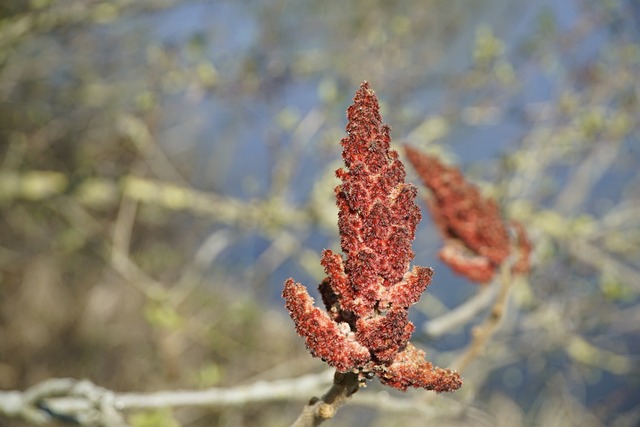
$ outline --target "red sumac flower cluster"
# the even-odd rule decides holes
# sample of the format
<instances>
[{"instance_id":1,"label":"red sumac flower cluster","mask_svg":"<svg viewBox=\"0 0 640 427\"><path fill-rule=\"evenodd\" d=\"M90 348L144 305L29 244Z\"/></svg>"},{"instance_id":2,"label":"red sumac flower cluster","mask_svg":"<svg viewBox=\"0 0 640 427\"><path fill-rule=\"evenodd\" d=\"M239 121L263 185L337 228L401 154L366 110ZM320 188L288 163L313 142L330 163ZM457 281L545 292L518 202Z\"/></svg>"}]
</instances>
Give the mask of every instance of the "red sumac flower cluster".
<instances>
[{"instance_id":1,"label":"red sumac flower cluster","mask_svg":"<svg viewBox=\"0 0 640 427\"><path fill-rule=\"evenodd\" d=\"M336 172L342 183L335 190L339 212L338 224L341 241L342 255L325 250L321 261L327 276L319 287L326 310L316 308L305 287L289 278L285 283L283 296L298 333L304 337L311 354L322 359L342 372L356 371L364 378L376 374L383 383L404 391L408 387L419 387L440 392L458 389L463 384L458 373L435 367L424 358L425 354L408 342L415 326L408 320L408 308L418 300L431 281L433 273L431 268L415 266L410 269L410 263L414 256L411 246L421 214L415 202L417 191L413 185L405 183L405 170L396 151L390 149L390 127L382 123L377 96L365 81L356 93L353 104L347 111L347 135L341 142L345 166Z\"/></svg>"}]
</instances>

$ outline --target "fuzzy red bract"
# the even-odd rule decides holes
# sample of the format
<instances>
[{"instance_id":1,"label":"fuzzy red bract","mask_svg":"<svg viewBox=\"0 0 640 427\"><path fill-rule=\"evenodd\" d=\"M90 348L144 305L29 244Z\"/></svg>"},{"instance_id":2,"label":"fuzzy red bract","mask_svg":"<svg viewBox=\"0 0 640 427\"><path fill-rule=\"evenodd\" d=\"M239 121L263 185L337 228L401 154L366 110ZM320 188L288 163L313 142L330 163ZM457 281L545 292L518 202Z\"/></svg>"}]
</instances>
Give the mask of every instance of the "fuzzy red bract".
<instances>
[{"instance_id":1,"label":"fuzzy red bract","mask_svg":"<svg viewBox=\"0 0 640 427\"><path fill-rule=\"evenodd\" d=\"M313 300L309 295L305 287L290 279L285 282L283 296L286 301L286 306L295 322L297 333L307 339L307 346L313 355L329 362L333 366L342 371L347 371L356 366L361 366L371 359L369 350L355 341L353 333L349 334L348 325L342 328L324 312L313 305Z\"/></svg>"},{"instance_id":2,"label":"fuzzy red bract","mask_svg":"<svg viewBox=\"0 0 640 427\"><path fill-rule=\"evenodd\" d=\"M363 374L375 373L387 384L404 391L409 385L439 391L450 391L461 387L459 374L445 369L434 369L424 358L424 354L408 343L415 326L408 320L408 308L418 300L431 281L433 269L421 267L408 268L414 256L411 246L421 214L415 202L417 188L404 182L405 171L396 151L390 149L390 127L382 123L377 97L365 81L356 93L353 104L347 111L347 135L341 142L345 167L335 172L342 182L335 190L339 211L338 224L343 256L324 250L321 263L327 275L319 287L327 312L316 308L305 287L290 279L286 281L283 296L298 333L304 337L311 353L343 372L353 370Z\"/></svg>"},{"instance_id":3,"label":"fuzzy red bract","mask_svg":"<svg viewBox=\"0 0 640 427\"><path fill-rule=\"evenodd\" d=\"M439 392L455 390L461 386L462 382L458 374L449 370L435 367L429 362L425 360L425 353L419 350L409 343L403 351L397 354L393 363L384 369L378 375L383 383L401 390L405 390L409 387L418 387Z\"/></svg>"}]
</instances>

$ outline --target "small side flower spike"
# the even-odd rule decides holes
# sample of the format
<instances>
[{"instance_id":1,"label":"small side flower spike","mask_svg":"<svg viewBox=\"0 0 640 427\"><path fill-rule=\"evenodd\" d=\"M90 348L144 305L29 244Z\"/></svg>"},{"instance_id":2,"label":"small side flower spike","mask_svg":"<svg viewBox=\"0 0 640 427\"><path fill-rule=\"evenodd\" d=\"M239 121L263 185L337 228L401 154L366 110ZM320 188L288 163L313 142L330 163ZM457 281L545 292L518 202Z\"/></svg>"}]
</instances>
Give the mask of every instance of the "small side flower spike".
<instances>
[{"instance_id":1,"label":"small side flower spike","mask_svg":"<svg viewBox=\"0 0 640 427\"><path fill-rule=\"evenodd\" d=\"M500 214L498 206L494 200L482 197L477 187L466 180L458 169L443 164L437 157L422 153L410 146L405 145L405 152L407 157L426 187L430 189L433 196L427 203L434 221L443 236L445 243L439 254L441 259L454 271L477 283L485 283L491 281L499 266L509 257L511 250L511 243L507 227ZM521 256L513 270L525 274L529 269L528 258L531 248L524 229L516 224L516 229Z\"/></svg>"}]
</instances>

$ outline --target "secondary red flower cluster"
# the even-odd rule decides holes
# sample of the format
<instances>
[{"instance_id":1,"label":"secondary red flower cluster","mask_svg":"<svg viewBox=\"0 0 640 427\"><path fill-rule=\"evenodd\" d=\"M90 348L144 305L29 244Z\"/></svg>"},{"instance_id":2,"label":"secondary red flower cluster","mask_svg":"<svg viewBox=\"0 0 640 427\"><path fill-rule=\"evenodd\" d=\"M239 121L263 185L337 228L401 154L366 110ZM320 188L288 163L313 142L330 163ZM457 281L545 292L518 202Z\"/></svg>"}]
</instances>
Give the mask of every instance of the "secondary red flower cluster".
<instances>
[{"instance_id":1,"label":"secondary red flower cluster","mask_svg":"<svg viewBox=\"0 0 640 427\"><path fill-rule=\"evenodd\" d=\"M509 256L512 250L512 245L507 228L500 214L498 206L494 200L482 197L477 187L466 181L458 169L443 164L437 157L425 154L409 146L405 146L405 153L426 187L430 189L434 197L427 202L434 221L444 238L445 245L440 252L440 258L453 270L474 282L485 283L490 281L498 268ZM531 251L531 245L522 226L514 223L517 240L515 247L520 251L519 260L514 264L513 271L525 274L529 269L529 255Z\"/></svg>"},{"instance_id":2,"label":"secondary red flower cluster","mask_svg":"<svg viewBox=\"0 0 640 427\"><path fill-rule=\"evenodd\" d=\"M347 136L341 142L345 167L336 172L342 183L335 190L339 212L338 223L344 257L325 249L321 262L327 275L319 287L327 312L317 308L304 286L289 278L285 283L283 296L298 333L305 338L310 352L342 372L357 371L364 378L374 374L384 383L402 391L411 386L442 392L455 390L463 384L457 372L435 367L424 359L424 353L408 342L415 326L408 320L408 308L418 300L431 281L433 269L415 266L409 271L409 265L414 256L411 245L421 214L415 202L417 188L404 182L405 171L396 151L390 149L390 128L382 123L377 97L365 81L356 93L353 105L348 108Z\"/></svg>"}]
</instances>

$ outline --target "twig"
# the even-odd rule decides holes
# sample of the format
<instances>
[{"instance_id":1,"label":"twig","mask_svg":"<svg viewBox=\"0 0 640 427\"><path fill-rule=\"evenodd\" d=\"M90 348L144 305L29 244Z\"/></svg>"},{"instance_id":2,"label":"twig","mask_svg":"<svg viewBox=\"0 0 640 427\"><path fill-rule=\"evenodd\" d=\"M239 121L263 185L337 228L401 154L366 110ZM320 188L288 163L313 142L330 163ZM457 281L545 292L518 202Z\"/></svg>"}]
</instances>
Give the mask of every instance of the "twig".
<instances>
[{"instance_id":1,"label":"twig","mask_svg":"<svg viewBox=\"0 0 640 427\"><path fill-rule=\"evenodd\" d=\"M618 156L620 151L620 144L617 144L612 141L602 141L602 143L594 145L591 151L581 163L576 166L574 171L568 182L557 196L554 204L557 211L565 215L569 215L577 211L587 199L594 186L606 173L611 168Z\"/></svg>"},{"instance_id":2,"label":"twig","mask_svg":"<svg viewBox=\"0 0 640 427\"><path fill-rule=\"evenodd\" d=\"M504 316L506 309L506 303L512 281L510 267L507 262L501 266L500 287L498 295L489 315L481 325L475 328L472 333L473 337L471 344L466 349L451 365L453 369L462 372L470 363L475 358L480 354L488 341L495 332Z\"/></svg>"},{"instance_id":3,"label":"twig","mask_svg":"<svg viewBox=\"0 0 640 427\"><path fill-rule=\"evenodd\" d=\"M205 277L205 273L208 267L212 265L214 261L232 242L232 232L228 229L221 229L210 234L201 244L197 250L191 264L187 266L179 279L170 289L172 303L176 306L182 304L195 289L201 284Z\"/></svg>"},{"instance_id":4,"label":"twig","mask_svg":"<svg viewBox=\"0 0 640 427\"><path fill-rule=\"evenodd\" d=\"M123 410L178 407L183 406L230 407L244 405L250 403L295 400L308 393L320 390L331 382L331 370L317 374L304 376L297 378L267 382L260 381L250 385L227 388L213 388L201 390L188 390L166 391L151 393L117 393L94 384L88 380L62 379L49 379L24 391L0 391L0 415L21 419L33 424L42 425L56 420L72 422L81 425L101 425L111 427L127 426L122 417Z\"/></svg>"},{"instance_id":5,"label":"twig","mask_svg":"<svg viewBox=\"0 0 640 427\"><path fill-rule=\"evenodd\" d=\"M157 206L170 211L185 211L197 216L204 216L225 225L252 227L259 230L274 229L278 230L283 228L300 230L306 229L314 219L311 213L288 204L285 199L273 199L245 201L210 192L199 191L187 186L133 175L125 175L118 181L101 177L91 178L76 184L77 190L68 197L88 206L113 206L120 202L122 195L143 205ZM26 172L4 171L0 174L0 199L9 202L15 200L43 201L70 192L70 179L62 173L38 170L31 170Z\"/></svg>"},{"instance_id":6,"label":"twig","mask_svg":"<svg viewBox=\"0 0 640 427\"><path fill-rule=\"evenodd\" d=\"M38 426L55 420L83 425L93 425L98 424L111 427L123 427L127 425L114 404L115 394L111 391L95 385L89 381L79 381L68 378L58 378L47 380L31 387L23 392L16 391L0 392L0 413L13 418L21 418ZM82 411L62 411L55 405L55 401L74 401L82 403Z\"/></svg>"},{"instance_id":7,"label":"twig","mask_svg":"<svg viewBox=\"0 0 640 427\"><path fill-rule=\"evenodd\" d=\"M333 417L337 411L353 394L359 390L361 384L357 373L350 372L344 373L336 371L333 384L331 387L321 398L313 397L305 407L300 415L290 427L314 427L319 425L324 421Z\"/></svg>"},{"instance_id":8,"label":"twig","mask_svg":"<svg viewBox=\"0 0 640 427\"><path fill-rule=\"evenodd\" d=\"M636 291L640 290L640 272L621 261L604 250L584 239L565 240L557 239L559 243L566 247L572 255L580 261L600 271L610 271L623 282Z\"/></svg>"},{"instance_id":9,"label":"twig","mask_svg":"<svg viewBox=\"0 0 640 427\"><path fill-rule=\"evenodd\" d=\"M498 287L494 281L492 284L480 289L478 293L457 307L444 314L425 323L422 329L423 333L432 338L435 338L466 324L479 313L490 305L495 300L498 289Z\"/></svg>"}]
</instances>

